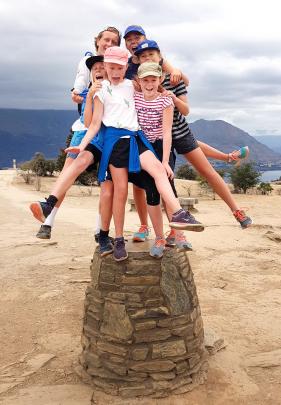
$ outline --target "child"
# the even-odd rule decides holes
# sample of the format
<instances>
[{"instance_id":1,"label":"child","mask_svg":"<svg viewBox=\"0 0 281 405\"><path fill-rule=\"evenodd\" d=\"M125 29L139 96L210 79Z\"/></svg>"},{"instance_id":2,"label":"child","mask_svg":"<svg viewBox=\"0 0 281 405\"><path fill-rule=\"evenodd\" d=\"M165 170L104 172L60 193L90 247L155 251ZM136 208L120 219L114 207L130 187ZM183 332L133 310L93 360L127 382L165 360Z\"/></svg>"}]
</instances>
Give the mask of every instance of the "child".
<instances>
[{"instance_id":1,"label":"child","mask_svg":"<svg viewBox=\"0 0 281 405\"><path fill-rule=\"evenodd\" d=\"M252 222L250 218L246 216L244 212L239 209L233 197L225 183L221 177L213 168L205 157L204 152L209 157L213 157L225 160L236 160L248 156L248 148L244 147L237 151L232 152L229 156L205 144L200 144L201 149L190 130L184 116L188 114L189 110L186 97L186 89L182 80L177 86L170 86L170 75L166 75L161 85L168 90L162 95L169 95L172 99L175 105L172 135L172 148L176 150L178 154L183 154L193 165L202 176L206 178L216 192L228 205L232 211L234 216L241 226L244 229L250 226ZM138 56L140 63L151 61L158 63L161 61L160 49L155 41L145 40L139 44L135 51L135 55ZM142 190L138 190L134 186L134 197L136 201L136 205L142 207L142 212L144 212L145 199ZM134 236L145 239L148 235L148 230L143 225L138 233ZM173 229L166 241L170 244L175 244L175 237Z\"/></svg>"},{"instance_id":2,"label":"child","mask_svg":"<svg viewBox=\"0 0 281 405\"><path fill-rule=\"evenodd\" d=\"M177 228L201 231L205 228L191 215L182 209L174 195L166 173L167 167L163 166L155 156L149 143L139 129L136 112L134 105L134 90L132 82L124 78L127 67L128 57L127 52L118 47L111 47L106 50L104 56L105 67L108 79L102 82L102 90L96 94L94 101L94 112L91 124L79 147L66 149L69 151L79 152L84 151L89 141L95 137L103 123L105 127L104 134L104 142L99 171L99 180L104 182L108 164L114 185L113 206L113 214L116 235L113 254L115 261L125 260L128 256L125 247L123 232L125 209L128 187L128 172L138 172L141 168L148 172L154 179L159 192L173 214L170 226Z\"/></svg>"}]
</instances>

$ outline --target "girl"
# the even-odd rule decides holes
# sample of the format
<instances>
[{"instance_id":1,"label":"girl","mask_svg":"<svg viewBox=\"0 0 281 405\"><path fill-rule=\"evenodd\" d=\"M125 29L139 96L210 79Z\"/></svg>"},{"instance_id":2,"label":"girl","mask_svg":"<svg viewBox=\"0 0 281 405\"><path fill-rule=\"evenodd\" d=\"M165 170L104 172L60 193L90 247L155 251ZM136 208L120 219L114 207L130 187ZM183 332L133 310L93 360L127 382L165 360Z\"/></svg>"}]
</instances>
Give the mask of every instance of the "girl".
<instances>
[{"instance_id":1,"label":"girl","mask_svg":"<svg viewBox=\"0 0 281 405\"><path fill-rule=\"evenodd\" d=\"M128 187L128 172L138 172L141 168L148 172L154 179L159 192L173 214L170 226L177 228L201 231L205 228L191 215L182 209L173 192L166 173L172 174L167 164L163 165L157 159L150 144L139 130L136 112L134 105L134 89L131 80L124 79L128 60L128 53L117 46L106 49L104 56L105 67L108 79L102 82L102 88L96 95L94 101L94 112L91 124L84 138L79 146L67 148L66 152L83 152L88 143L95 137L103 123L105 127L103 148L99 171L99 181L105 181L108 164L114 185L113 205L112 209L116 235L113 254L116 261L124 260L128 257L125 247L123 232L125 209Z\"/></svg>"},{"instance_id":2,"label":"girl","mask_svg":"<svg viewBox=\"0 0 281 405\"><path fill-rule=\"evenodd\" d=\"M218 195L225 201L232 211L234 216L241 226L244 229L250 226L252 222L237 205L233 197L225 183L219 174L215 171L206 158L206 156L223 160L238 160L248 155L248 148L244 147L237 151L235 151L228 155L221 152L203 143L200 143L200 148L189 128L184 116L188 114L189 110L187 102L185 84L181 81L177 86L171 86L169 75L166 75L161 85L168 90L162 95L169 95L172 99L175 105L172 135L172 149L174 149L180 154L184 155L201 175L206 178ZM158 63L161 61L160 49L155 41L145 40L137 46L135 53L139 58L140 63L151 61ZM141 207L143 221L145 218L145 198L143 190L134 187L134 197L137 207ZM141 222L145 225L140 227L140 232L134 235L134 239L143 240L148 236L147 222ZM177 243L173 229L167 239L168 244L173 244Z\"/></svg>"}]
</instances>

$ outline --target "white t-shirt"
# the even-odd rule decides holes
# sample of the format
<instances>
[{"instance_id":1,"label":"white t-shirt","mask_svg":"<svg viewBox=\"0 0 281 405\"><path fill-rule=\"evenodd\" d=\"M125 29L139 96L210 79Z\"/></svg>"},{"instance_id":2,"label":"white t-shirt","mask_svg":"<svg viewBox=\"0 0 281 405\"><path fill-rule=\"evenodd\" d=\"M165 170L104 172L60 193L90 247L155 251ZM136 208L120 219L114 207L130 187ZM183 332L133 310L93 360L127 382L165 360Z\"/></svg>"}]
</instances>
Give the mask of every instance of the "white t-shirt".
<instances>
[{"instance_id":1,"label":"white t-shirt","mask_svg":"<svg viewBox=\"0 0 281 405\"><path fill-rule=\"evenodd\" d=\"M104 105L104 111L102 120L105 126L109 126L117 128L123 128L132 131L137 131L139 127L134 99L134 90L132 82L125 78L124 81L117 85L113 85L107 80L103 80L101 90L96 93L94 97L97 96Z\"/></svg>"},{"instance_id":2,"label":"white t-shirt","mask_svg":"<svg viewBox=\"0 0 281 405\"><path fill-rule=\"evenodd\" d=\"M91 56L87 55L82 58L79 63L78 66L77 72L73 88L74 88L74 93L79 94L86 88L88 88L90 80L90 71L87 66L85 62Z\"/></svg>"}]
</instances>

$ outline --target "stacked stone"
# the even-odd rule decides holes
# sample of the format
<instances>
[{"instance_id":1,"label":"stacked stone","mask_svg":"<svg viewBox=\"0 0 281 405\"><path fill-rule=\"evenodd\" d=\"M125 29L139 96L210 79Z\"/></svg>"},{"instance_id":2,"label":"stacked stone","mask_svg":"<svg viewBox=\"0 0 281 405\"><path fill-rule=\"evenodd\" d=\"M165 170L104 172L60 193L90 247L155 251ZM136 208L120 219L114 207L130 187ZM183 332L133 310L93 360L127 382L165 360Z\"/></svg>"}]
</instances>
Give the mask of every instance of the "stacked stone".
<instances>
[{"instance_id":1,"label":"stacked stone","mask_svg":"<svg viewBox=\"0 0 281 405\"><path fill-rule=\"evenodd\" d=\"M204 352L203 335L203 326L197 294L192 273L186 253L177 253L174 249L166 252L161 260L152 259L147 252L130 252L128 260L116 264L111 256L101 259L97 250L94 255L91 268L91 282L86 292L85 311L82 341L83 352L80 356L78 371L84 381L109 394L126 397L152 395L160 397L175 393L185 393L205 381L207 368Z\"/></svg>"}]
</instances>

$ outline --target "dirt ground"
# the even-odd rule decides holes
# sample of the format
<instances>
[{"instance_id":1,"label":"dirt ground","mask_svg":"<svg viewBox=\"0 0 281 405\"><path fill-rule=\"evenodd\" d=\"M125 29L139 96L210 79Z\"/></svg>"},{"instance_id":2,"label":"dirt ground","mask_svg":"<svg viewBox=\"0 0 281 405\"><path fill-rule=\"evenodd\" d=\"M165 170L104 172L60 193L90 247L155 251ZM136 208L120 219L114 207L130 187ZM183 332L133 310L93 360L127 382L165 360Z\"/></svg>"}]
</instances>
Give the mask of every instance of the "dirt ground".
<instances>
[{"instance_id":1,"label":"dirt ground","mask_svg":"<svg viewBox=\"0 0 281 405\"><path fill-rule=\"evenodd\" d=\"M40 224L35 221L28 210L29 203L47 195L53 179L45 179L40 192L36 192L33 186L27 186L11 171L0 171L0 281L1 285L0 304L0 345L1 349L0 374L0 405L88 405L94 389L80 382L73 369L80 351L80 339L82 324L84 294L89 278L89 264L95 247L93 231L97 209L99 189L95 188L91 197L87 191L74 186L57 216L51 241L41 241L35 237ZM207 226L202 234L188 233L195 250L189 254L197 287L205 328L210 328L225 340L226 347L208 359L210 366L207 383L190 393L159 400L143 398L126 400L107 396L100 392L94 392L95 404L130 405L276 405L281 404L281 328L280 315L281 293L281 217L280 213L281 195L275 194L271 196L245 195L236 196L241 206L247 206L255 224L249 229L242 231L223 202L199 197L197 218ZM130 212L128 207L126 217L126 233L129 237L139 224L136 213Z\"/></svg>"}]
</instances>

